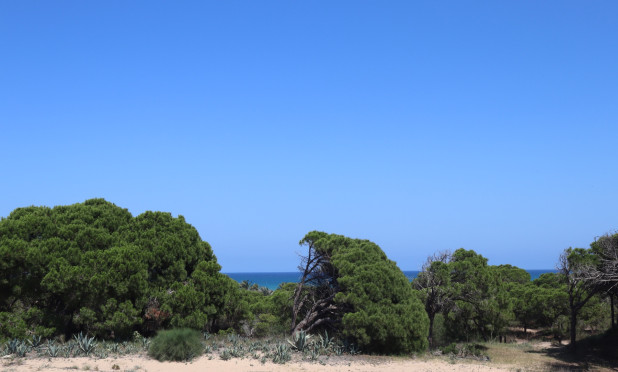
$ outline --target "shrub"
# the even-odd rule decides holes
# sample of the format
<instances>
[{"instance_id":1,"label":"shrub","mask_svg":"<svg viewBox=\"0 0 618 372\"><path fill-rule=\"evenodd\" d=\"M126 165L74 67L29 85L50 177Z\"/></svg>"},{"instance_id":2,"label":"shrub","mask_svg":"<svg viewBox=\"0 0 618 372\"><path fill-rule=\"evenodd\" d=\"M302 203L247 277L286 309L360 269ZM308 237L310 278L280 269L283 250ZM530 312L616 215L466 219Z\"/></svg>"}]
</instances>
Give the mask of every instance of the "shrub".
<instances>
[{"instance_id":1,"label":"shrub","mask_svg":"<svg viewBox=\"0 0 618 372\"><path fill-rule=\"evenodd\" d=\"M203 350L203 346L201 342L201 335L198 331L184 328L182 329L173 329L159 332L157 336L152 341L149 350L149 355L154 358L160 361L183 361L190 360L201 354Z\"/></svg>"},{"instance_id":2,"label":"shrub","mask_svg":"<svg viewBox=\"0 0 618 372\"><path fill-rule=\"evenodd\" d=\"M446 355L450 355L461 358L481 358L486 357L485 352L488 349L484 346L476 344L470 344L466 343L460 344L452 343L448 345L441 348L442 352Z\"/></svg>"}]
</instances>

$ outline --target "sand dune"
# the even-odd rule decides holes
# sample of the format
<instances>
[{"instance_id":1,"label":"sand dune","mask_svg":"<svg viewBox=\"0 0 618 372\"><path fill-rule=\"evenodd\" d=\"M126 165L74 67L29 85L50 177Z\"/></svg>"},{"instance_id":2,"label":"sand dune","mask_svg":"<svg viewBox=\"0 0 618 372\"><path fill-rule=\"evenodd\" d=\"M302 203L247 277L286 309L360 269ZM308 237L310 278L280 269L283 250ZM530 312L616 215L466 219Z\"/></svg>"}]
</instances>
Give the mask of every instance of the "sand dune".
<instances>
[{"instance_id":1,"label":"sand dune","mask_svg":"<svg viewBox=\"0 0 618 372\"><path fill-rule=\"evenodd\" d=\"M204 356L187 363L175 362L159 362L144 355L133 355L115 358L97 359L84 357L70 358L46 358L4 359L2 363L2 371L111 371L176 372L231 371L296 371L301 372L322 371L345 372L390 371L432 371L436 372L449 371L510 371L506 366L497 366L490 363L464 360L453 363L444 360L383 357L378 356L334 357L322 362L294 361L281 365L268 362L262 364L259 360L251 359L233 359L225 361Z\"/></svg>"}]
</instances>

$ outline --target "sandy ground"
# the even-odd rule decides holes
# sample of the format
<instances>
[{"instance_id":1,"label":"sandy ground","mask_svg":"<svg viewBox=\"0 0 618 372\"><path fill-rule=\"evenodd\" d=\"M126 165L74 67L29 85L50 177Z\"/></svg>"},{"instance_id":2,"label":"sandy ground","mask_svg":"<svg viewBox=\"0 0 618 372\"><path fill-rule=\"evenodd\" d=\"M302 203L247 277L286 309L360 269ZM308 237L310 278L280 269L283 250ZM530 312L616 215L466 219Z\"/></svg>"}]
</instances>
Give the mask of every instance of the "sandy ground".
<instances>
[{"instance_id":1,"label":"sandy ground","mask_svg":"<svg viewBox=\"0 0 618 372\"><path fill-rule=\"evenodd\" d=\"M110 371L168 372L239 371L301 371L305 372L318 371L346 372L385 371L432 371L436 372L457 371L509 371L513 369L504 366L497 366L487 362L467 361L458 361L454 363L437 359L418 359L363 356L351 358L331 358L323 363L302 361L294 361L281 365L270 362L263 364L253 359L233 359L226 361L218 359L209 359L206 355L189 363L169 362L159 362L142 355L135 355L114 358L98 359L82 357L74 358L47 358L3 359L1 363L1 371Z\"/></svg>"}]
</instances>

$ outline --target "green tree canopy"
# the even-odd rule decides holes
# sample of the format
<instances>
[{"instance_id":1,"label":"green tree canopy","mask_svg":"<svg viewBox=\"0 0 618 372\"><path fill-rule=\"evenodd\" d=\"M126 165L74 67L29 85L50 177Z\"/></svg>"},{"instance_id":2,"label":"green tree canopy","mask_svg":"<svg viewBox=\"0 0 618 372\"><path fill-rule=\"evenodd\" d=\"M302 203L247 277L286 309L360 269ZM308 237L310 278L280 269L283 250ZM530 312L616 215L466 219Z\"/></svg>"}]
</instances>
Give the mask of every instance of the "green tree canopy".
<instances>
[{"instance_id":1,"label":"green tree canopy","mask_svg":"<svg viewBox=\"0 0 618 372\"><path fill-rule=\"evenodd\" d=\"M489 266L486 258L472 250L467 250L460 248L453 253L449 266L450 271L451 295L454 305L450 308L446 318L452 338L467 340L479 336L486 340L502 335L512 316L512 306L508 292L509 275L503 276L505 270L503 267ZM509 268L506 272L512 272Z\"/></svg>"},{"instance_id":2,"label":"green tree canopy","mask_svg":"<svg viewBox=\"0 0 618 372\"><path fill-rule=\"evenodd\" d=\"M216 320L225 316L226 300L238 290L221 271L210 245L201 239L196 229L187 223L182 216L174 218L168 213L148 211L134 218L128 211L102 199L93 199L67 206L18 208L0 222L0 316L11 320L18 328L11 331L16 337L19 333L34 332L47 335L57 332L69 334L84 331L103 337L126 337L137 329L146 331L170 325L206 329L213 326ZM5 335L9 331L0 329Z\"/></svg>"},{"instance_id":3,"label":"green tree canopy","mask_svg":"<svg viewBox=\"0 0 618 372\"><path fill-rule=\"evenodd\" d=\"M421 302L414 295L409 281L393 261L389 260L379 246L367 240L354 239L339 235L314 231L309 233L299 243L308 246L309 251L302 264L304 273L295 293L293 324L293 330L311 330L317 327L330 327L339 330L345 338L368 351L396 353L424 350L427 346L428 319Z\"/></svg>"}]
</instances>

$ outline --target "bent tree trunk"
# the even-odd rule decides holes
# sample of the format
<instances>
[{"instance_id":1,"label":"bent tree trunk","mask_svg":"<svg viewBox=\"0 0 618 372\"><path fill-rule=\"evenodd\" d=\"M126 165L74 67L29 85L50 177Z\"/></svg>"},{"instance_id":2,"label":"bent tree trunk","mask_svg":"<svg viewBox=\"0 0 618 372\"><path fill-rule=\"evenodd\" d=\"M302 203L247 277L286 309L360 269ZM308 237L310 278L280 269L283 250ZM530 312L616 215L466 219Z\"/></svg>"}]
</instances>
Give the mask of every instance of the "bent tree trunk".
<instances>
[{"instance_id":1,"label":"bent tree trunk","mask_svg":"<svg viewBox=\"0 0 618 372\"><path fill-rule=\"evenodd\" d=\"M330 262L330 255L326 252L316 249L314 241L306 237L300 242L309 246L307 256L301 256L301 264L299 268L303 273L294 293L290 331L293 334L301 330L309 332L318 327L334 328L340 320L340 307L334 303L334 298L338 291L336 283L335 271ZM320 238L326 234L316 232L312 238Z\"/></svg>"}]
</instances>

